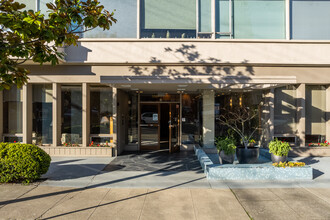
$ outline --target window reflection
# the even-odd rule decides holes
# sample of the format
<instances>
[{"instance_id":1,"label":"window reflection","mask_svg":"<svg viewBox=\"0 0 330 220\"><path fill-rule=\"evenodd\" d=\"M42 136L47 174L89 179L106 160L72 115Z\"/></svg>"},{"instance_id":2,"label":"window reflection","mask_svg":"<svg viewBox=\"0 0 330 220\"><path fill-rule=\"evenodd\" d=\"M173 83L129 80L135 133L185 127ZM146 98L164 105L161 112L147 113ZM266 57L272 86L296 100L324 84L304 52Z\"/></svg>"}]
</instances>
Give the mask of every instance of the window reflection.
<instances>
[{"instance_id":1,"label":"window reflection","mask_svg":"<svg viewBox=\"0 0 330 220\"><path fill-rule=\"evenodd\" d=\"M61 140L62 144L66 143L75 144L82 144L82 91L81 86L74 86L66 85L62 87L62 129L61 127L62 132L62 136Z\"/></svg>"},{"instance_id":2,"label":"window reflection","mask_svg":"<svg viewBox=\"0 0 330 220\"><path fill-rule=\"evenodd\" d=\"M196 94L183 94L182 97L182 143L185 144L189 144L198 143L200 137L199 120L200 116L198 112L198 110L199 100L201 96Z\"/></svg>"},{"instance_id":3,"label":"window reflection","mask_svg":"<svg viewBox=\"0 0 330 220\"><path fill-rule=\"evenodd\" d=\"M296 131L296 110L297 106L296 89L294 86L285 86L287 87L276 88L275 91L275 97L274 110L275 112L274 117L275 135L280 134L295 135Z\"/></svg>"},{"instance_id":4,"label":"window reflection","mask_svg":"<svg viewBox=\"0 0 330 220\"><path fill-rule=\"evenodd\" d=\"M9 142L21 142L22 140L22 89L18 89L15 85L9 90L4 90L3 93L3 123L4 141Z\"/></svg>"},{"instance_id":5,"label":"window reflection","mask_svg":"<svg viewBox=\"0 0 330 220\"><path fill-rule=\"evenodd\" d=\"M321 143L325 141L326 129L326 90L325 86L306 86L306 143Z\"/></svg>"},{"instance_id":6,"label":"window reflection","mask_svg":"<svg viewBox=\"0 0 330 220\"><path fill-rule=\"evenodd\" d=\"M33 131L32 136L33 140L33 144L43 145L44 144L52 144L52 99L53 101L52 92L52 84L43 84L41 85L33 85Z\"/></svg>"},{"instance_id":7,"label":"window reflection","mask_svg":"<svg viewBox=\"0 0 330 220\"><path fill-rule=\"evenodd\" d=\"M110 87L95 87L91 86L90 89L90 119L91 121L90 125L91 131L90 129L91 134L110 134L110 118L113 114L113 109L112 88Z\"/></svg>"}]
</instances>

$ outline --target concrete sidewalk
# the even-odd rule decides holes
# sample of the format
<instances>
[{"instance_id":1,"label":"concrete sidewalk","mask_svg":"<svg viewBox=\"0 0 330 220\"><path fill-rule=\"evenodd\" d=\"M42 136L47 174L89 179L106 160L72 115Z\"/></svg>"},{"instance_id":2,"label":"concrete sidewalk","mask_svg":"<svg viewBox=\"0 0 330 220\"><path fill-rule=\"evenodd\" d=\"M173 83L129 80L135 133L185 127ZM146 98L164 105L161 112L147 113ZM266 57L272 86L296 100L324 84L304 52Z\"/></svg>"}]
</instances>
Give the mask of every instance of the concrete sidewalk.
<instances>
[{"instance_id":1,"label":"concrete sidewalk","mask_svg":"<svg viewBox=\"0 0 330 220\"><path fill-rule=\"evenodd\" d=\"M199 219L203 220L212 219L275 219L330 219L330 189L324 189L311 188L307 189L301 188L238 189L168 188L159 189L151 188L79 188L55 187L33 185L25 186L13 184L0 185L0 219L107 219L172 219Z\"/></svg>"},{"instance_id":2,"label":"concrete sidewalk","mask_svg":"<svg viewBox=\"0 0 330 220\"><path fill-rule=\"evenodd\" d=\"M164 170L142 171L124 171L118 170L107 172L103 170L114 158L91 158L53 157L51 165L47 174L42 176L48 180L40 184L44 186L53 186L81 188L86 187L95 188L99 187L106 188L183 188L217 188L221 189L236 188L297 188L301 187L310 188L330 188L330 157L318 157L296 158L294 160L302 161L313 167L314 176L314 180L310 181L213 181L209 181L206 179L202 169L197 169L190 171L172 171Z\"/></svg>"},{"instance_id":3,"label":"concrete sidewalk","mask_svg":"<svg viewBox=\"0 0 330 220\"><path fill-rule=\"evenodd\" d=\"M280 219L330 219L330 178L329 173L330 158L297 158L311 165L315 170L313 181L290 182L222 181L208 181L205 177L204 173L199 170L179 172L159 170L151 171L122 171L118 170L109 172L101 171L113 159L109 158L59 158L53 158L49 171L44 177L49 179L43 182L26 186L17 184L6 184L0 185L0 219L152 219Z\"/></svg>"}]
</instances>

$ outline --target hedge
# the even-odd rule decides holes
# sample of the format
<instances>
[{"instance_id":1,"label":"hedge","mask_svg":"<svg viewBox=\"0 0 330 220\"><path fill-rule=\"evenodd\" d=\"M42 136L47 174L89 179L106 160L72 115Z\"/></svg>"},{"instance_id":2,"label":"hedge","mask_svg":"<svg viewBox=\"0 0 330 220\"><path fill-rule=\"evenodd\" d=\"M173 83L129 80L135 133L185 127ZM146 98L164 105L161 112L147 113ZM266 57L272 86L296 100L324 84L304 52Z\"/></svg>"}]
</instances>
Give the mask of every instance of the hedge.
<instances>
[{"instance_id":1,"label":"hedge","mask_svg":"<svg viewBox=\"0 0 330 220\"><path fill-rule=\"evenodd\" d=\"M43 174L47 172L49 168L51 160L50 156L42 149L34 145L29 144L11 143L0 143L0 182L4 183L9 182L20 182L29 183L39 178Z\"/></svg>"}]
</instances>

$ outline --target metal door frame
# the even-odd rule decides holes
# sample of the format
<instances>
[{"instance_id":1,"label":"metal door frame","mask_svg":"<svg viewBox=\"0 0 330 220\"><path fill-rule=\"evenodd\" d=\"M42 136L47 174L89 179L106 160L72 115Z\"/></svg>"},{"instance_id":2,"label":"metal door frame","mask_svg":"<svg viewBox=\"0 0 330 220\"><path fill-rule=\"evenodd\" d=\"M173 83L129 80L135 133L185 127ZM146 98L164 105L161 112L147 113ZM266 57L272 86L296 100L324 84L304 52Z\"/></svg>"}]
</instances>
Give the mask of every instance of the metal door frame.
<instances>
[{"instance_id":1,"label":"metal door frame","mask_svg":"<svg viewBox=\"0 0 330 220\"><path fill-rule=\"evenodd\" d=\"M140 101L140 92L138 95L138 148L140 152L141 150L141 122L141 105L145 104L156 105L157 103L158 107L158 149L160 149L160 104L169 104L169 111L171 111L170 106L171 108L171 104L179 104L180 109L179 110L179 115L178 140L179 145L181 145L182 123L182 95L180 92L180 100L178 101ZM169 142L169 147L169 149L171 145ZM169 141L170 143L170 135L169 137Z\"/></svg>"}]
</instances>

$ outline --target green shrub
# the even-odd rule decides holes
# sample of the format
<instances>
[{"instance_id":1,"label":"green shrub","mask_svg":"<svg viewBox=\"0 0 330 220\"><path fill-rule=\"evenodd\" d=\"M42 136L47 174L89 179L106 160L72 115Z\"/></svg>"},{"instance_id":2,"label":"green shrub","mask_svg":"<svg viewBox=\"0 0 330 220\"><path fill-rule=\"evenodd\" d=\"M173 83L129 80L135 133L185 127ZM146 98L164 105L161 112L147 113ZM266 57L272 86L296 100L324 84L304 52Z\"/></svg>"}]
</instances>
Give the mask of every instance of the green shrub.
<instances>
[{"instance_id":1,"label":"green shrub","mask_svg":"<svg viewBox=\"0 0 330 220\"><path fill-rule=\"evenodd\" d=\"M288 142L281 141L276 138L276 139L270 142L269 145L269 153L273 153L274 155L281 156L287 156L291 148Z\"/></svg>"},{"instance_id":2,"label":"green shrub","mask_svg":"<svg viewBox=\"0 0 330 220\"><path fill-rule=\"evenodd\" d=\"M224 151L225 154L228 155L234 154L236 150L235 141L233 138L227 137L218 137L215 142L216 146L219 151Z\"/></svg>"},{"instance_id":3,"label":"green shrub","mask_svg":"<svg viewBox=\"0 0 330 220\"><path fill-rule=\"evenodd\" d=\"M23 182L28 183L39 178L43 174L47 172L50 165L51 159L49 155L45 151L38 147L34 145L29 144L11 143L0 143L0 182Z\"/></svg>"}]
</instances>

